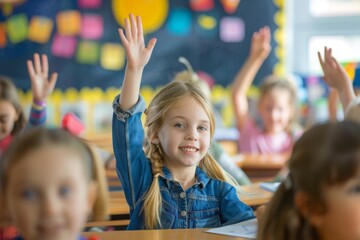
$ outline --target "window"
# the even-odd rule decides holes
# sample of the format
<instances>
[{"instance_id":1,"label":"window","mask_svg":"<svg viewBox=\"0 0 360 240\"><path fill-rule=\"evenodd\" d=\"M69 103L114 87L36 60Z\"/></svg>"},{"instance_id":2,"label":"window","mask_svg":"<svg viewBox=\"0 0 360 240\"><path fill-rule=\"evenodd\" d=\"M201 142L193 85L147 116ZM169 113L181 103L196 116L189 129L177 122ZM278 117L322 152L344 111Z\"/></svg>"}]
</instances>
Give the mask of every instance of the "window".
<instances>
[{"instance_id":1,"label":"window","mask_svg":"<svg viewBox=\"0 0 360 240\"><path fill-rule=\"evenodd\" d=\"M324 46L331 47L336 58L342 62L360 62L360 0L287 0L287 31L287 63L286 67L289 72L298 73L303 75L316 74L320 74L320 67L317 57L317 51L323 51Z\"/></svg>"}]
</instances>

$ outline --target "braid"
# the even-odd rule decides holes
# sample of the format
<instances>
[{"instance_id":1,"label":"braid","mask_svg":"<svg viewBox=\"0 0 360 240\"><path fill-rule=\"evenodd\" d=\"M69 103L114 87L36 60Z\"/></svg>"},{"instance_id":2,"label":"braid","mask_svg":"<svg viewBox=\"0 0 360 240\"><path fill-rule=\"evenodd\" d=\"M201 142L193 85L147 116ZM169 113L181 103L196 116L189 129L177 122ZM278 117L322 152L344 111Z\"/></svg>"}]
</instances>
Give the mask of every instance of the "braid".
<instances>
[{"instance_id":1,"label":"braid","mask_svg":"<svg viewBox=\"0 0 360 240\"><path fill-rule=\"evenodd\" d=\"M161 226L160 216L161 208L161 201L162 203L160 188L158 178L162 173L162 168L164 164L162 157L162 152L160 144L152 144L151 142L146 151L147 156L151 163L153 176L154 176L152 183L149 190L145 196L143 209L145 218L145 229L152 229L159 225Z\"/></svg>"}]
</instances>

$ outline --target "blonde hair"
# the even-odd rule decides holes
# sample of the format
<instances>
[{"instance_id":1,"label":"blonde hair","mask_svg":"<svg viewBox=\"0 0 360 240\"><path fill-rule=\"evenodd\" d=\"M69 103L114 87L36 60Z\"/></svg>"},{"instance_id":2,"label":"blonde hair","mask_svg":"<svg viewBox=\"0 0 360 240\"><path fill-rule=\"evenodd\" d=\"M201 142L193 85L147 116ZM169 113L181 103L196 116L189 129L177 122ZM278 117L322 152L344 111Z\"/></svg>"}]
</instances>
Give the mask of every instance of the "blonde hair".
<instances>
[{"instance_id":1,"label":"blonde hair","mask_svg":"<svg viewBox=\"0 0 360 240\"><path fill-rule=\"evenodd\" d=\"M355 121L360 123L360 97L356 97L356 98L352 100L350 104L348 106L345 112L345 119Z\"/></svg>"},{"instance_id":2,"label":"blonde hair","mask_svg":"<svg viewBox=\"0 0 360 240\"><path fill-rule=\"evenodd\" d=\"M293 116L291 116L288 127L286 130L290 132L291 132L295 129L299 128L299 125L297 123L297 113L296 111L298 102L297 99L298 99L295 80L291 77L290 76L284 77L272 74L266 77L260 86L260 95L259 102L270 92L277 89L282 90L284 90L288 92L290 97L290 103L291 109L294 109L294 113Z\"/></svg>"},{"instance_id":3,"label":"blonde hair","mask_svg":"<svg viewBox=\"0 0 360 240\"><path fill-rule=\"evenodd\" d=\"M86 177L90 181L96 182L97 186L96 196L91 215L89 220L98 221L107 219L108 207L108 194L104 168L97 154L95 154L91 147L79 138L62 129L47 129L43 127L35 127L16 137L7 149L0 162L0 189L3 196L6 192L9 169L17 162L21 160L24 156L30 152L43 147L51 145L61 146L65 146L72 149L78 153L83 161Z\"/></svg>"},{"instance_id":4,"label":"blonde hair","mask_svg":"<svg viewBox=\"0 0 360 240\"><path fill-rule=\"evenodd\" d=\"M167 115L169 110L177 103L185 98L191 97L201 104L206 112L210 120L210 134L212 139L215 126L215 121L211 105L201 89L197 85L192 82L183 82L175 81L168 84L157 93L151 102L145 113L147 117L145 125L147 128L147 138L150 140L153 135L161 128ZM164 165L163 152L160 145L149 142L148 146L144 150L152 165L153 179L152 183L144 199L144 205L142 210L144 211L145 229L152 229L158 226L161 226L160 216L162 199L158 179L159 176L163 174L162 169ZM200 161L199 166L209 177L237 185L235 181L230 177L210 155L207 152L203 159Z\"/></svg>"}]
</instances>

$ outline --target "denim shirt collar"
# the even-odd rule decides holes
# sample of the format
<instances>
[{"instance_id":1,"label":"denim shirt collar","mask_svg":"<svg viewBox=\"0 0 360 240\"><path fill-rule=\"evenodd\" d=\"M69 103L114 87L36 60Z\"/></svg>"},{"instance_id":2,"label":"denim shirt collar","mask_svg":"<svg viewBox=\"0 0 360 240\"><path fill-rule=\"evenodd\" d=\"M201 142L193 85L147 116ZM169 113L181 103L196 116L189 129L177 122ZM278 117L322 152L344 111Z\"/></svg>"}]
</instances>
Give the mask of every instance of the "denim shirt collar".
<instances>
[{"instance_id":1,"label":"denim shirt collar","mask_svg":"<svg viewBox=\"0 0 360 240\"><path fill-rule=\"evenodd\" d=\"M196 169L195 175L197 180L194 186L198 186L203 189L206 186L210 179L201 169L201 168L197 166ZM168 188L169 187L170 189L170 182L173 182L174 180L172 175L168 168L165 166L163 166L162 171L163 169L163 173L162 177L160 174L160 176L166 183Z\"/></svg>"}]
</instances>

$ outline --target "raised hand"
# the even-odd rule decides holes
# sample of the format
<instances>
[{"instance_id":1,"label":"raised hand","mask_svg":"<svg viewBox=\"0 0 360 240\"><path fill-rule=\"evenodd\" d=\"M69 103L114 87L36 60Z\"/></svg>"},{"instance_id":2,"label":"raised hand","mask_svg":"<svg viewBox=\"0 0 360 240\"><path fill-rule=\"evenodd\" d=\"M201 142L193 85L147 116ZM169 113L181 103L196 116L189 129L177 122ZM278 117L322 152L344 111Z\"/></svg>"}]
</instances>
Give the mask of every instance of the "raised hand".
<instances>
[{"instance_id":1,"label":"raised hand","mask_svg":"<svg viewBox=\"0 0 360 240\"><path fill-rule=\"evenodd\" d=\"M348 75L345 70L332 55L332 49L330 48L325 47L324 50L324 58L323 60L319 51L318 54L318 59L324 74L324 80L329 86L334 88L338 90L340 92L350 85L351 85L351 81Z\"/></svg>"},{"instance_id":2,"label":"raised hand","mask_svg":"<svg viewBox=\"0 0 360 240\"><path fill-rule=\"evenodd\" d=\"M339 94L341 102L343 106L343 110L346 111L351 101L355 98L355 94L353 88L352 83L348 75L345 70L332 55L332 51L331 48L326 48L325 46L324 51L324 58L323 60L319 51L318 54L318 58L322 69L324 74L324 81L331 87L337 90Z\"/></svg>"},{"instance_id":3,"label":"raised hand","mask_svg":"<svg viewBox=\"0 0 360 240\"><path fill-rule=\"evenodd\" d=\"M148 62L151 56L153 50L156 43L156 39L152 38L149 42L147 46L145 46L143 34L142 24L140 16L137 16L135 21L134 14L129 15L130 20L126 18L125 21L125 34L123 29L119 29L119 35L126 52L127 62L127 67L132 68L143 68Z\"/></svg>"},{"instance_id":4,"label":"raised hand","mask_svg":"<svg viewBox=\"0 0 360 240\"><path fill-rule=\"evenodd\" d=\"M57 80L58 74L53 72L48 79L48 72L49 68L47 55L43 54L41 56L41 61L40 59L40 55L36 52L33 57L33 61L28 59L27 64L27 68L29 76L30 76L33 96L33 100L39 102L46 102L48 97L53 91Z\"/></svg>"},{"instance_id":5,"label":"raised hand","mask_svg":"<svg viewBox=\"0 0 360 240\"><path fill-rule=\"evenodd\" d=\"M271 39L271 35L269 27L266 26L253 33L250 50L250 54L249 57L253 59L256 59L265 60L268 56L271 50L271 43L270 45Z\"/></svg>"},{"instance_id":6,"label":"raised hand","mask_svg":"<svg viewBox=\"0 0 360 240\"><path fill-rule=\"evenodd\" d=\"M119 35L126 52L127 63L125 71L123 83L122 88L122 92L119 99L119 103L122 110L127 110L136 104L138 100L139 93L143 70L145 66L148 62L151 56L153 50L156 43L156 39L152 38L149 42L147 46L145 46L143 34L142 24L140 16L136 16L136 22L133 13L129 15L130 20L125 18L125 35L123 29L119 29Z\"/></svg>"}]
</instances>

